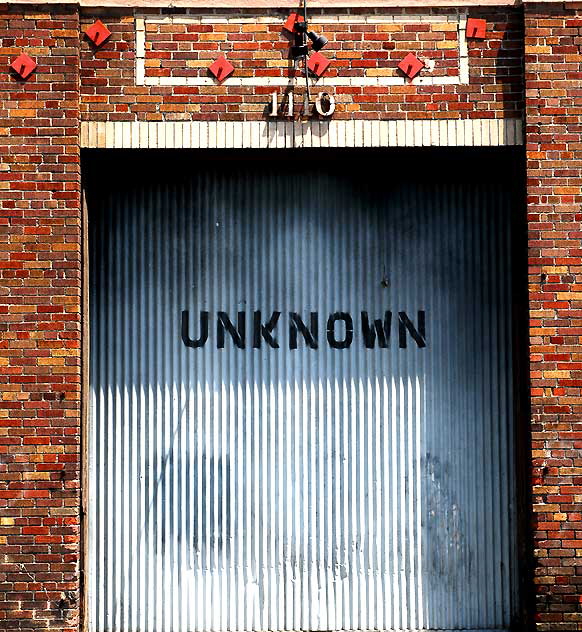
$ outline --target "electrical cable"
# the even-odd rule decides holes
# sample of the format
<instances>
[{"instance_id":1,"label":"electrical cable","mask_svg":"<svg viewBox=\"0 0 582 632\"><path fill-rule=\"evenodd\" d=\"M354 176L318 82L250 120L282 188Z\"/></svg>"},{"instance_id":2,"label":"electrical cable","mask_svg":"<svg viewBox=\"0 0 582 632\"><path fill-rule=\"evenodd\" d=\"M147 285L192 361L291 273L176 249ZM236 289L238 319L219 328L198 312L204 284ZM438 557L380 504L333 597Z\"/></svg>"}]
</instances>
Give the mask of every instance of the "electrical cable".
<instances>
[{"instance_id":1,"label":"electrical cable","mask_svg":"<svg viewBox=\"0 0 582 632\"><path fill-rule=\"evenodd\" d=\"M309 77L309 71L307 61L307 53L304 57L304 68L306 84L306 99L304 102L310 103ZM307 15L306 0L303 0L303 15L306 28L302 33L302 43L306 46L306 35L308 22L307 21Z\"/></svg>"}]
</instances>

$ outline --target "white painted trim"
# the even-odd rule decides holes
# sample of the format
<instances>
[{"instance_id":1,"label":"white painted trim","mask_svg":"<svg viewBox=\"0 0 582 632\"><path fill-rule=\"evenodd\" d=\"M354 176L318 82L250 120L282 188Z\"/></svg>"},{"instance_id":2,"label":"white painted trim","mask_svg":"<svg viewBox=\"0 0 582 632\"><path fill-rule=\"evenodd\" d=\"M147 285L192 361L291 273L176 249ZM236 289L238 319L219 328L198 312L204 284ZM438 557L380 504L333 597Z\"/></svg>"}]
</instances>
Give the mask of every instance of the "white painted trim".
<instances>
[{"instance_id":1,"label":"white painted trim","mask_svg":"<svg viewBox=\"0 0 582 632\"><path fill-rule=\"evenodd\" d=\"M360 15L347 13L321 14L309 15L309 24L327 24L331 22L337 22L343 24L378 24L395 23L399 24L422 23L428 23L457 22L459 15L466 13L457 11L449 13L435 14L431 13L423 14L414 14L404 13ZM277 16L257 15L244 17L230 13L210 13L189 13L168 15L150 14L137 14L136 19L142 19L151 24L205 24L209 25L218 24L258 24L283 25L284 20Z\"/></svg>"},{"instance_id":2,"label":"white painted trim","mask_svg":"<svg viewBox=\"0 0 582 632\"><path fill-rule=\"evenodd\" d=\"M45 0L41 3L37 0L7 0L6 4L21 4L26 5L53 4L103 8L112 7L125 9L130 8L161 8L224 9L297 9L297 0L278 0L274 5L273 0ZM310 0L310 7L319 9L340 8L424 8L475 7L517 7L523 4L539 3L554 4L560 3L569 4L578 0L332 0Z\"/></svg>"},{"instance_id":3,"label":"white painted trim","mask_svg":"<svg viewBox=\"0 0 582 632\"><path fill-rule=\"evenodd\" d=\"M322 77L316 80L310 79L311 86L342 87L348 86L371 87L411 85L457 85L469 83L469 61L466 37L466 27L467 15L466 11L461 10L452 14L435 15L431 14L421 15L408 14L379 16L375 15L363 16L354 15L314 16L309 19L312 24L331 22L379 24L394 23L457 23L459 63L459 74L455 76L432 76L423 73L412 80L400 76L382 77ZM136 85L155 86L214 86L218 84L212 77L148 77L145 66L146 48L146 24L200 24L223 23L241 24L258 21L267 24L282 23L278 17L263 16L256 18L232 17L229 13L193 16L187 15L173 16L158 16L138 15L135 19L135 38L136 44L135 79ZM284 77L237 77L236 73L221 83L226 86L259 86L286 87L292 85L295 80Z\"/></svg>"},{"instance_id":4,"label":"white painted trim","mask_svg":"<svg viewBox=\"0 0 582 632\"><path fill-rule=\"evenodd\" d=\"M162 122L82 122L81 127L81 148L110 148L125 149L148 148L173 148L177 149L196 148L288 148L311 147L389 147L456 146L502 146L523 144L522 121L516 118L510 119L391 120L387 121L354 120L308 121L267 121L245 122L216 121Z\"/></svg>"},{"instance_id":5,"label":"white painted trim","mask_svg":"<svg viewBox=\"0 0 582 632\"><path fill-rule=\"evenodd\" d=\"M447 76L445 77L418 77L411 81L398 77L343 77L321 78L316 81L310 81L310 86L315 88L320 87L344 87L348 86L375 87L409 85L457 85L468 82L462 81L459 76ZM136 85L155 86L215 86L216 82L209 77L167 77L163 78L147 77L143 83ZM222 85L233 86L260 86L287 87L292 85L293 81L283 77L248 77L242 78L230 77ZM136 78L141 71L141 64L137 69ZM303 86L304 79L300 79L302 86Z\"/></svg>"}]
</instances>

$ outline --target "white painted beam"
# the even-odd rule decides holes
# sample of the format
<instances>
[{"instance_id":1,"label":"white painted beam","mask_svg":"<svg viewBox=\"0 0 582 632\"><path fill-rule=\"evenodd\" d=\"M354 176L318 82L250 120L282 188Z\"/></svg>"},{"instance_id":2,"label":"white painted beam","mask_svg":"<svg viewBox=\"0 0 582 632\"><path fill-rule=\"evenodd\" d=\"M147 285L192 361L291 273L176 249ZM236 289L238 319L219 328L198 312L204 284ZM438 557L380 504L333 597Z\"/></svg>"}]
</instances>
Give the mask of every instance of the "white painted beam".
<instances>
[{"instance_id":1,"label":"white painted beam","mask_svg":"<svg viewBox=\"0 0 582 632\"><path fill-rule=\"evenodd\" d=\"M228 122L220 121L202 122L198 121L182 122L82 122L80 139L82 148L150 148L200 149L205 148L232 149L257 148L340 147L483 146L523 145L521 118L501 119L472 119L384 121L377 120L321 121L317 120L301 122L269 121Z\"/></svg>"}]
</instances>

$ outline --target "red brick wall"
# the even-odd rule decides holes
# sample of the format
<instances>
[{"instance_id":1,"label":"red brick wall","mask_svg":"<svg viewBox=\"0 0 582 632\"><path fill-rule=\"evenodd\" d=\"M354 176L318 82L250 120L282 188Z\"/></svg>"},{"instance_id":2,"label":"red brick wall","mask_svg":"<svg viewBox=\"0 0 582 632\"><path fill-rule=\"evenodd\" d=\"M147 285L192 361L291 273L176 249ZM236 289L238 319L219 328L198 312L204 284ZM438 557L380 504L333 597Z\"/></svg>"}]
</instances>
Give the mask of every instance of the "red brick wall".
<instances>
[{"instance_id":1,"label":"red brick wall","mask_svg":"<svg viewBox=\"0 0 582 632\"><path fill-rule=\"evenodd\" d=\"M27 630L42 628L75 629L78 621L80 378L80 201L78 51L78 15L58 8L48 13L46 8L10 9L0 8L0 242L0 482L0 628ZM8 64L23 50L39 63L37 71L24 83L8 71Z\"/></svg>"},{"instance_id":2,"label":"red brick wall","mask_svg":"<svg viewBox=\"0 0 582 632\"><path fill-rule=\"evenodd\" d=\"M108 121L219 119L261 119L272 86L135 86L135 16L127 11L99 13L114 33L110 41L97 51L80 35L81 27L75 10L7 7L0 8L0 159L0 480L0 601L0 629L76 629L79 617L80 498L80 316L81 268L79 119ZM527 5L525 19L525 57L531 330L531 351L536 618L539 631L582 630L582 345L582 212L581 208L582 130L582 5L571 4L566 13L562 5ZM520 116L522 109L522 10L471 11L489 21L488 39L469 43L470 84L454 85L331 88L338 99L337 118L439 118ZM258 76L269 61L269 77L285 70L286 41L276 25L232 29L216 26L199 30L163 29L149 31L148 73L197 73L220 50L237 64L238 76ZM457 68L456 32L432 27L392 29L368 24L341 26L332 20L318 28L331 40L324 52L333 62L330 73L391 75L399 57L410 50L438 59L435 74L448 75ZM8 63L23 50L40 64L35 74L24 83L7 71ZM81 17L83 27L91 23L99 12L86 10Z\"/></svg>"},{"instance_id":3,"label":"red brick wall","mask_svg":"<svg viewBox=\"0 0 582 632\"><path fill-rule=\"evenodd\" d=\"M129 12L116 14L86 10L81 17L84 29L99 16L114 33L108 43L98 50L84 39L81 50L82 120L119 121L146 120L150 121L206 119L219 120L262 120L271 93L276 89L283 96L284 87L261 86L136 86L135 69L136 36L134 14ZM522 111L522 17L519 10L472 10L471 15L488 20L487 40L469 40L470 83L466 85L330 86L338 104L333 118L411 119L519 117ZM148 24L146 32L146 76L207 77L206 67L223 52L236 68L234 77L283 77L289 74L288 38L282 28L289 11L270 11L267 16L277 20L275 24L259 24L256 12L224 11L216 16L219 20L227 15L246 18L249 23L181 24ZM440 77L458 74L459 62L456 22L447 24L444 16L456 11L420 9L396 14L402 20L395 23L347 23L332 12L311 13L313 17L330 20L312 27L330 39L322 53L332 61L325 77L388 77L397 75L396 65L409 51L436 61L434 71L422 75ZM352 10L352 18L383 18L394 15L394 11L375 13ZM295 89L296 116L300 114L304 82L299 80ZM435 21L418 22L418 16L429 16ZM151 10L148 17L162 17ZM200 17L201 13L191 12L190 17Z\"/></svg>"},{"instance_id":4,"label":"red brick wall","mask_svg":"<svg viewBox=\"0 0 582 632\"><path fill-rule=\"evenodd\" d=\"M566 12L562 6L534 5L526 7L525 51L528 193L531 370L531 404L532 408L536 614L538 630L582 630L582 334L582 194L581 183L582 161L582 75L580 48L582 41L582 3Z\"/></svg>"}]
</instances>

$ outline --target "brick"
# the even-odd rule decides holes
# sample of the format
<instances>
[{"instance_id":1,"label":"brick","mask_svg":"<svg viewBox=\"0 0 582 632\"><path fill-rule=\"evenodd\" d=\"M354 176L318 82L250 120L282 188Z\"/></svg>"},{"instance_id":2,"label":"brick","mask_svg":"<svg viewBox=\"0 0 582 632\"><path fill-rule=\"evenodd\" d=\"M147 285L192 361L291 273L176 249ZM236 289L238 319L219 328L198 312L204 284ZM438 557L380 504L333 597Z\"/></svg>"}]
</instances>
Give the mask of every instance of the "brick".
<instances>
[{"instance_id":1,"label":"brick","mask_svg":"<svg viewBox=\"0 0 582 632\"><path fill-rule=\"evenodd\" d=\"M56 629L70 632L78 627L80 597L64 618L37 601L41 585L50 583L51 593L78 592L80 455L80 185L79 122L86 121L261 120L272 89L269 78L286 76L289 41L281 32L285 14L279 24L235 22L241 12L231 9L232 22L145 25L145 77L207 77L207 68L221 53L234 62L237 77L265 78L264 85L254 87L229 85L171 86L135 85L137 39L132 8L96 12L112 32L105 46L97 51L81 34L98 18L87 8L47 6L1 5L0 20L5 68L21 51L33 56L40 65L24 84L7 74L1 85L0 141L3 151L0 167L0 322L0 379L0 465L11 477L10 488L0 488L0 542L7 555L27 555L26 573L13 562L6 587L0 582L0 617L8 630ZM471 14L488 22L487 40L468 42L470 84L335 87L338 119L448 119L526 117L529 247L530 379L534 512L535 606L531 619L538 631L582 630L579 612L580 576L576 572L582 549L579 505L582 499L582 357L581 168L582 95L579 56L582 3L526 4L520 7L473 8ZM457 22L446 22L441 11L434 12L439 22L419 22L416 17L431 12L427 7L409 12L382 8L378 17L395 10L400 21L348 23L332 19L317 29L330 39L324 54L332 61L327 76L394 77L396 64L409 52L435 61L434 71L422 73L436 78L456 76L460 65ZM64 464L74 472L64 486L53 489ZM52 560L56 545L68 545L66 559ZM65 390L67 407L54 395ZM332 5L322 14L336 17Z\"/></svg>"},{"instance_id":2,"label":"brick","mask_svg":"<svg viewBox=\"0 0 582 632\"><path fill-rule=\"evenodd\" d=\"M534 624L538 630L568 630L581 629L575 602L568 602L568 594L580 594L571 560L578 558L582 543L572 537L570 511L576 500L564 492L567 482L581 475L582 466L566 453L579 454L574 437L561 435L559 442L554 431L558 423L576 434L582 430L582 417L574 411L581 401L580 385L570 394L566 383L574 383L572 372L579 371L576 345L578 341L576 312L581 296L578 286L582 267L579 258L562 256L568 253L580 254L579 240L565 230L572 216L571 205L579 194L579 167L576 134L582 124L581 112L570 107L577 86L571 79L571 38L578 32L569 33L567 27L579 19L578 8L550 6L542 8L531 5L525 12L525 35L526 117L531 123L526 126L527 158L527 168L537 176L528 181L530 225L543 216L540 233L532 229L529 251L529 291L530 313L537 314L548 323L559 323L559 337L556 328L530 326L531 346L544 355L532 354L531 387L531 405L536 424L534 457L554 464L552 479L563 483L561 494L548 490L547 503L538 507L547 520L534 525L534 544L536 558L547 560L538 570L535 582L538 595ZM551 127L553 117L560 120L560 126L553 129L538 127L537 120ZM548 524L559 524L561 528L552 530L554 541L547 540ZM568 337L576 341L573 347L563 343ZM534 493L541 493L544 487L534 487ZM540 554L544 549L549 551L545 558ZM538 235L543 241L535 242Z\"/></svg>"},{"instance_id":3,"label":"brick","mask_svg":"<svg viewBox=\"0 0 582 632\"><path fill-rule=\"evenodd\" d=\"M13 33L18 47L35 57L39 67L24 83L7 76L0 86L0 120L2 155L0 217L12 216L8 232L0 235L0 315L0 322L8 322L10 336L2 332L0 371L0 417L2 424L0 431L0 468L11 480L8 491L0 492L0 543L3 555L0 573L6 581L0 582L0 628L10 630L52 629L71 630L80 615L76 606L58 621L56 599L38 600L38 593L49 588L53 594L69 591L78 598L80 549L76 546L67 555L70 567L65 570L62 554L55 563L48 562L54 555L53 544L78 534L81 516L76 508L71 513L71 524L64 525L53 520L64 506L79 507L79 485L63 486L42 469L54 455L63 452L62 409L60 402L39 397L39 391L61 391L64 368L72 385L68 398L76 408L68 440L75 450L70 466L73 478L78 477L80 429L78 412L80 379L79 364L61 366L62 359L50 357L50 348L60 336L79 339L79 313L73 312L70 321L54 319L47 328L41 321L63 311L60 302L73 299L72 306L80 303L79 253L80 199L80 160L78 147L80 112L79 17L76 8L55 7L41 16L38 9L3 5L0 11L0 30L4 45ZM35 322L35 331L21 331L16 326ZM4 252L11 253L6 262L1 258ZM16 565L17 555L27 561ZM35 419L35 424L25 424L24 419ZM51 582L44 584L43 575Z\"/></svg>"},{"instance_id":4,"label":"brick","mask_svg":"<svg viewBox=\"0 0 582 632\"><path fill-rule=\"evenodd\" d=\"M84 39L81 43L81 71L82 117L87 120L121 121L221 119L226 120L263 120L266 97L261 108L257 102L258 90L223 83L224 92L219 97L225 109L218 108L213 86L196 86L196 98L178 101L173 98L183 86L168 87L138 86L143 94L151 98L147 107L137 101L133 82L135 62L132 48L94 52ZM266 90L270 78L286 76L288 66L289 38L283 34L283 25L288 14L282 15L280 24L236 22L240 17L236 11L226 11L232 18L232 22L176 24L146 24L145 40L146 46L145 77L192 77L207 78L207 67L222 53L236 68L235 77L264 77ZM495 60L486 59L483 49L486 43L473 41L471 45L480 53L470 60L472 77L488 77L489 85L472 79L471 86L442 85L414 87L409 96L399 91L400 86L383 86L383 98L377 98L372 89L361 90L357 102L339 104L335 115L346 114L353 118L418 118L430 112L433 118L467 118L471 116L519 117L523 109L520 48L507 45L495 51ZM336 18L334 10L329 8L332 19L316 28L330 40L323 52L331 62L325 76L348 75L356 78L396 76L395 66L410 52L435 61L435 66L430 75L436 78L456 75L459 71L458 23L454 21L422 22L415 13L409 20L366 22L347 24ZM518 42L522 31L522 16L518 9L497 10L487 21L497 29L489 34L494 39L495 32L502 30L509 42ZM118 28L105 48L110 49L117 37L131 43L133 36L131 11L120 22L103 13L99 17L110 27L117 21ZM94 20L94 16L87 15L82 17L82 28L86 29ZM495 65L503 70L494 73ZM486 19L489 14L475 15ZM426 106L419 113L420 103Z\"/></svg>"}]
</instances>

